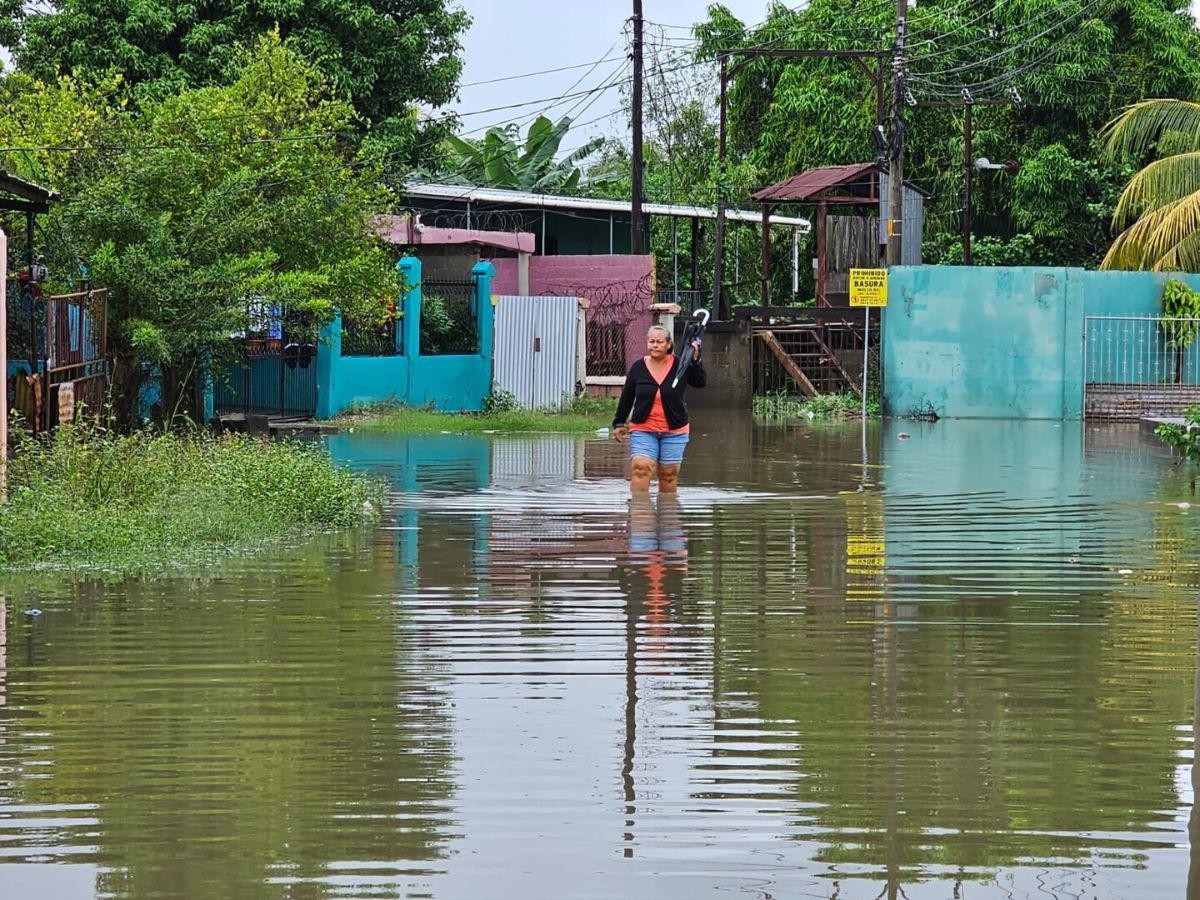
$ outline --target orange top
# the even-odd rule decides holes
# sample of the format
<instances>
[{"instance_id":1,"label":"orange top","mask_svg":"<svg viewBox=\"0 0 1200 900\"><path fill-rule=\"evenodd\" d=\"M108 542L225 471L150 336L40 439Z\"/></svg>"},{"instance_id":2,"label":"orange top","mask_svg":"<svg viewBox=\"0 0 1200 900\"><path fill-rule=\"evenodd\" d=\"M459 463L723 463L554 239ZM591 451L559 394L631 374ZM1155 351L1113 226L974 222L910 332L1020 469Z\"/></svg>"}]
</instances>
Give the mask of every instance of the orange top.
<instances>
[{"instance_id":1,"label":"orange top","mask_svg":"<svg viewBox=\"0 0 1200 900\"><path fill-rule=\"evenodd\" d=\"M645 421L641 423L631 422L629 426L630 430L648 432L672 434L690 434L690 423L675 429L670 428L663 408L661 390L656 392L652 407ZM648 356L643 359L652 378L661 386L665 379L673 369L675 362L674 354L657 364Z\"/></svg>"}]
</instances>

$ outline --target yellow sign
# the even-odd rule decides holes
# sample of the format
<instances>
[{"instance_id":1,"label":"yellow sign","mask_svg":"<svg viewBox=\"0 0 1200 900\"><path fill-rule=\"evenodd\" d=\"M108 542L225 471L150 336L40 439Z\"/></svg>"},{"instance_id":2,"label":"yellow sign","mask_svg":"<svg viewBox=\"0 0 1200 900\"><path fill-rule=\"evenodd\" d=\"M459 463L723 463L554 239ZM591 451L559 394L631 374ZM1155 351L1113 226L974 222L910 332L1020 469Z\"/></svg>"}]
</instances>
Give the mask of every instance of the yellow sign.
<instances>
[{"instance_id":1,"label":"yellow sign","mask_svg":"<svg viewBox=\"0 0 1200 900\"><path fill-rule=\"evenodd\" d=\"M849 291L849 302L851 307L887 307L887 269L859 269L855 268L850 270Z\"/></svg>"}]
</instances>

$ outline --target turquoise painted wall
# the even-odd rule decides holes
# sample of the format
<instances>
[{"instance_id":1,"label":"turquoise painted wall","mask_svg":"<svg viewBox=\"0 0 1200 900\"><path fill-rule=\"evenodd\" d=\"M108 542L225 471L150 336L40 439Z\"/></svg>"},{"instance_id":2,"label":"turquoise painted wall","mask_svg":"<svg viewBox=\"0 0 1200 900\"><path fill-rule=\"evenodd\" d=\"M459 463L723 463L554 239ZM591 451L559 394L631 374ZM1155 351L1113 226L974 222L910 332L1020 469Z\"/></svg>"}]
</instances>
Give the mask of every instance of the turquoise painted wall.
<instances>
[{"instance_id":1,"label":"turquoise painted wall","mask_svg":"<svg viewBox=\"0 0 1200 900\"><path fill-rule=\"evenodd\" d=\"M889 276L889 305L883 316L884 401L888 414L900 415L932 405L942 416L972 418L1078 419L1082 415L1084 330L1086 316L1157 316L1161 310L1162 287L1169 276L1159 273L1086 271L1081 269L1025 267L1013 268L922 266L891 268ZM1200 276L1182 276L1200 290Z\"/></svg>"},{"instance_id":2,"label":"turquoise painted wall","mask_svg":"<svg viewBox=\"0 0 1200 900\"><path fill-rule=\"evenodd\" d=\"M401 299L402 327L398 329L398 355L382 357L341 356L341 320L336 320L323 331L317 357L318 398L317 417L329 418L357 404L392 401L414 406L431 405L440 410L450 412L481 410L491 388L494 311L491 301L491 281L495 270L489 262L479 262L472 271L477 285L474 301L478 324L479 348L476 354L428 356L419 353L421 302L421 263L416 258L404 258L396 265L409 288Z\"/></svg>"}]
</instances>

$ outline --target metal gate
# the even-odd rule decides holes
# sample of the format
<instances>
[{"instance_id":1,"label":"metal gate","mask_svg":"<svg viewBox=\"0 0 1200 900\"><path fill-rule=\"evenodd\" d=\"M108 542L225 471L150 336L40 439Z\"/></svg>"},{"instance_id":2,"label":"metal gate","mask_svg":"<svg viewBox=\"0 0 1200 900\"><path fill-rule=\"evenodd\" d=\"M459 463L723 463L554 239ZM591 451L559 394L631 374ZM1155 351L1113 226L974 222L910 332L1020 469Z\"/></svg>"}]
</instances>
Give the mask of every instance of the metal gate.
<instances>
[{"instance_id":1,"label":"metal gate","mask_svg":"<svg viewBox=\"0 0 1200 900\"><path fill-rule=\"evenodd\" d=\"M562 408L574 395L576 387L582 312L578 298L546 296L503 296L496 298L494 380L499 388L514 395L522 408Z\"/></svg>"},{"instance_id":2,"label":"metal gate","mask_svg":"<svg viewBox=\"0 0 1200 900\"><path fill-rule=\"evenodd\" d=\"M262 347L248 341L242 359L214 376L214 408L218 416L231 414L262 415L284 419L301 419L315 416L317 402L316 357L316 344L291 343L278 347Z\"/></svg>"},{"instance_id":3,"label":"metal gate","mask_svg":"<svg viewBox=\"0 0 1200 900\"><path fill-rule=\"evenodd\" d=\"M1116 421L1135 421L1148 416L1177 416L1187 406L1200 404L1200 327L1200 319L1145 316L1087 316L1085 320L1083 353L1084 415L1086 419Z\"/></svg>"},{"instance_id":4,"label":"metal gate","mask_svg":"<svg viewBox=\"0 0 1200 900\"><path fill-rule=\"evenodd\" d=\"M102 289L71 294L47 297L45 301L46 330L45 399L42 416L45 428L49 429L87 414L98 416L103 412L107 383L106 334L107 290Z\"/></svg>"}]
</instances>

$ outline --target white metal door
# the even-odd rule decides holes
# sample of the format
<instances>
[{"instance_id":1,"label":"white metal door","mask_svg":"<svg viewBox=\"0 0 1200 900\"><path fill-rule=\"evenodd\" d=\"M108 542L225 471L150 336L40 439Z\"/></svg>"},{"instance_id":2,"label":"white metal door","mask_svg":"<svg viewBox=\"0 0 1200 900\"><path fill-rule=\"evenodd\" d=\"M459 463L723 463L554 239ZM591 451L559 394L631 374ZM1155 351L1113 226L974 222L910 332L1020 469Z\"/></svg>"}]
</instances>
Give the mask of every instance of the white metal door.
<instances>
[{"instance_id":1,"label":"white metal door","mask_svg":"<svg viewBox=\"0 0 1200 900\"><path fill-rule=\"evenodd\" d=\"M537 297L503 296L496 300L494 380L499 388L514 395L522 408L560 408L573 397L575 382L578 299L573 297Z\"/></svg>"}]
</instances>

